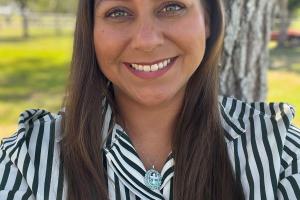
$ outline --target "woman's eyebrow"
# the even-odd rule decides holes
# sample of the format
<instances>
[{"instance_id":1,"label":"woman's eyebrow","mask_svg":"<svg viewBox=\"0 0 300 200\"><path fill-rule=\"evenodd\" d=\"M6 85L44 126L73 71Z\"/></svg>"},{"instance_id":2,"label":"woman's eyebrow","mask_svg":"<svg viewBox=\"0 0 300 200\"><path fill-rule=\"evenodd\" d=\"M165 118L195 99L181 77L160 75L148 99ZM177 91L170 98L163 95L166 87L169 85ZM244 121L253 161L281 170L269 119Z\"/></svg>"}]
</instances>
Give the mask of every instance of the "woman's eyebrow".
<instances>
[{"instance_id":1,"label":"woman's eyebrow","mask_svg":"<svg viewBox=\"0 0 300 200\"><path fill-rule=\"evenodd\" d=\"M112 1L118 2L116 1L123 2L129 2L133 0L96 0L95 4L95 8L99 7L102 2L110 2L108 1L114 2ZM154 0L157 1L162 1L160 0ZM140 1L142 0L138 0Z\"/></svg>"},{"instance_id":2,"label":"woman's eyebrow","mask_svg":"<svg viewBox=\"0 0 300 200\"><path fill-rule=\"evenodd\" d=\"M103 2L108 1L131 1L129 0L98 0Z\"/></svg>"},{"instance_id":3,"label":"woman's eyebrow","mask_svg":"<svg viewBox=\"0 0 300 200\"><path fill-rule=\"evenodd\" d=\"M130 0L96 0L95 8L96 7L98 7L102 2L113 1L120 1L123 2L121 1L125 2L132 1Z\"/></svg>"}]
</instances>

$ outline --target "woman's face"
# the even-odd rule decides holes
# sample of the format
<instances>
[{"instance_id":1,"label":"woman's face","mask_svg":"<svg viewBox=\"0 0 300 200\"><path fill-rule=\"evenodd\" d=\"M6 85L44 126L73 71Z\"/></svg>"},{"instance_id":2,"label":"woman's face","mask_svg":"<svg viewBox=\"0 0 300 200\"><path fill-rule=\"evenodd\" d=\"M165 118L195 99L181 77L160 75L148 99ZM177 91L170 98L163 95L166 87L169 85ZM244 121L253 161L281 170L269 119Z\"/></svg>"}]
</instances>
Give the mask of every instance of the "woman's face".
<instances>
[{"instance_id":1,"label":"woman's face","mask_svg":"<svg viewBox=\"0 0 300 200\"><path fill-rule=\"evenodd\" d=\"M188 81L201 62L205 51L205 45L206 39L209 35L209 29L205 22L205 17L204 10L199 0L176 0L172 1L164 0L98 0L95 5L94 36L94 42L98 63L102 71L105 75L113 84L116 98L121 98L132 101L139 104L149 106L166 104L179 98L183 98L186 85Z\"/></svg>"}]
</instances>

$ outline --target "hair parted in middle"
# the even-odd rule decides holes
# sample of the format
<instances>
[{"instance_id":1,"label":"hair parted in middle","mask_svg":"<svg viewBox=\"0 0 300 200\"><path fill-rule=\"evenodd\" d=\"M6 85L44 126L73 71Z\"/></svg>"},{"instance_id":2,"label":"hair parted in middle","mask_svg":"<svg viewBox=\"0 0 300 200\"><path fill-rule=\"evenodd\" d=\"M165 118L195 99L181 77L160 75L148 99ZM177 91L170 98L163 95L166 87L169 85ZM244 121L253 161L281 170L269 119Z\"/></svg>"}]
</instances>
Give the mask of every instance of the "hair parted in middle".
<instances>
[{"instance_id":1,"label":"hair parted in middle","mask_svg":"<svg viewBox=\"0 0 300 200\"><path fill-rule=\"evenodd\" d=\"M228 156L220 119L218 97L219 72L218 64L224 38L224 13L221 0L200 0L208 14L211 34L207 40L204 58L188 82L182 107L178 118L172 143L172 147L175 163L175 169L173 187L173 199L178 200L240 200L244 199L243 191L239 180L235 180L231 164ZM102 132L104 125L104 118L108 105L111 107L113 119L119 113L115 102L113 86L101 71L96 58L93 37L95 0L79 0L74 40L73 54L70 75L64 103L65 111L63 118L63 139L61 143L61 156L65 174L68 184L68 190L67 199L72 200L108 200L107 180L105 168L103 164L104 156L102 149ZM103 105L104 98L107 103Z\"/></svg>"}]
</instances>

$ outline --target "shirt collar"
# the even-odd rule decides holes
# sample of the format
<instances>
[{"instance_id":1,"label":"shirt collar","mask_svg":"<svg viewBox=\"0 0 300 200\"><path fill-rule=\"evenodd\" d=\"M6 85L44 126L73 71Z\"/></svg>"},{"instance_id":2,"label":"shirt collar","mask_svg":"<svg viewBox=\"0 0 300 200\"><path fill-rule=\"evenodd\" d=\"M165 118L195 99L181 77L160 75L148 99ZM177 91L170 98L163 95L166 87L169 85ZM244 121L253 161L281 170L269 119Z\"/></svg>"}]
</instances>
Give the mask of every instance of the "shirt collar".
<instances>
[{"instance_id":1,"label":"shirt collar","mask_svg":"<svg viewBox=\"0 0 300 200\"><path fill-rule=\"evenodd\" d=\"M104 151L110 165L114 171L120 178L127 187L140 196L144 196L147 199L164 199L160 191L172 177L174 173L174 161L172 153L169 156L161 172L162 178L162 184L160 190L155 191L146 187L144 183L144 177L146 170L133 145L129 137L120 125L112 123L111 116L111 110L108 105L106 112L103 136L104 140ZM287 104L280 103L276 104L278 108L272 113L268 113L264 110L256 109L262 106L268 107L268 104L259 102L251 104L232 98L219 96L219 102L218 106L220 115L221 123L224 130L224 135L226 143L233 141L246 133L246 129L249 119L257 116L272 117L278 120L282 120L287 127L295 114L293 107ZM108 134L109 130L112 130L110 135Z\"/></svg>"},{"instance_id":2,"label":"shirt collar","mask_svg":"<svg viewBox=\"0 0 300 200\"><path fill-rule=\"evenodd\" d=\"M254 102L247 102L235 99L234 97L219 96L219 107L221 123L224 130L224 134L226 142L231 142L240 137L246 133L249 122L258 117L267 118L271 120L275 120L279 126L280 125L285 126L286 130L290 126L291 122L295 115L295 110L292 105L285 103L276 103Z\"/></svg>"},{"instance_id":3,"label":"shirt collar","mask_svg":"<svg viewBox=\"0 0 300 200\"><path fill-rule=\"evenodd\" d=\"M246 132L245 124L243 120L238 118L231 114L231 113L224 105L224 99L223 97L219 97L219 109L221 124L223 128L224 132L225 141L228 142L230 142L236 139L242 135ZM246 107L242 107L241 109L242 113L243 111L245 108Z\"/></svg>"},{"instance_id":4,"label":"shirt collar","mask_svg":"<svg viewBox=\"0 0 300 200\"><path fill-rule=\"evenodd\" d=\"M173 177L174 173L174 160L172 152L166 160L163 168L161 172L162 178L162 184L160 190L154 191L146 187L144 183L144 178L146 170L133 145L129 137L120 125L116 123L112 123L111 115L112 113L111 108L108 106L106 111L105 120L103 131L104 145L104 151L108 162L109 162L112 169L120 178L126 186L136 193L143 196L148 199L163 199L162 193L160 192L168 182ZM232 117L222 104L220 100L219 107L222 125L225 131L225 137L226 141L231 141L239 136L245 132L245 128L243 124L238 120ZM108 132L112 132L109 135Z\"/></svg>"},{"instance_id":5,"label":"shirt collar","mask_svg":"<svg viewBox=\"0 0 300 200\"><path fill-rule=\"evenodd\" d=\"M107 132L103 134L105 139L104 140L103 149L105 153L107 161L110 165L111 169L117 174L120 179L128 188L139 196L145 199L164 199L162 192L161 192L164 187L172 177L174 173L174 162L173 155L171 152L165 162L161 172L162 180L161 186L159 190L152 190L146 186L144 182L144 178L146 170L133 145L129 137L120 125L116 123L112 123L111 114L111 109L109 105L106 112L104 128L103 130ZM111 133L109 134L107 133L111 128Z\"/></svg>"},{"instance_id":6,"label":"shirt collar","mask_svg":"<svg viewBox=\"0 0 300 200\"><path fill-rule=\"evenodd\" d=\"M224 135L225 139L227 142L232 141L240 136L246 132L246 129L244 121L241 117L236 115L232 110L236 108L237 104L240 108L240 114L241 114L245 113L246 107L246 103L244 102L239 101L233 98L223 97L225 96L219 96L218 101L219 101L218 106L220 115L221 123L222 126L224 130ZM109 128L113 128L111 138L106 145L110 146L113 142L110 141L115 141L116 130L118 130L122 132L129 138L126 134L125 132L120 125L116 124L115 123L115 127L110 127L108 126L113 126L112 119L111 121L111 116L112 112L110 107L108 104L106 112L105 113L105 119L103 131L103 139L107 138L109 130ZM254 111L254 116L259 114L260 113L255 110ZM230 107L230 109L228 105L232 105Z\"/></svg>"},{"instance_id":7,"label":"shirt collar","mask_svg":"<svg viewBox=\"0 0 300 200\"><path fill-rule=\"evenodd\" d=\"M243 135L246 131L247 124L249 120L246 119L253 118L258 116L262 116L276 119L276 121L282 120L286 127L288 127L295 115L295 109L290 105L286 103L272 103L268 104L263 102L257 102L249 103L242 101L236 99L232 97L219 96L218 101L219 101L218 105L220 116L221 124L224 130L224 135L226 142L230 142L238 138ZM106 118L110 118L111 111L109 107L106 113ZM265 107L273 107L274 109L272 112L265 109L260 109Z\"/></svg>"}]
</instances>

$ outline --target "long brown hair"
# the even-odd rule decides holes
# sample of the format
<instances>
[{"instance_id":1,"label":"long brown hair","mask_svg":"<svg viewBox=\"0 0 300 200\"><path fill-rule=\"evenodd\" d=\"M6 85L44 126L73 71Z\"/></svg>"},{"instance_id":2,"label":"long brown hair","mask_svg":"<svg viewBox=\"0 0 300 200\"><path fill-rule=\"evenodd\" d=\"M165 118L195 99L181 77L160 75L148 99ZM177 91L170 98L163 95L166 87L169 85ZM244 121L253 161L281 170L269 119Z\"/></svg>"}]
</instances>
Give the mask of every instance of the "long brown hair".
<instances>
[{"instance_id":1,"label":"long brown hair","mask_svg":"<svg viewBox=\"0 0 300 200\"><path fill-rule=\"evenodd\" d=\"M218 62L224 38L224 18L221 0L202 0L205 7L209 14L210 31L211 35L207 40L206 52L200 65L188 82L184 102L182 106L172 144L175 166L173 190L175 200L215 200L244 199L243 192L240 182L236 181L228 156L222 128L220 122L220 117L218 107ZM112 87L107 85L108 81L101 71L97 63L93 44L94 0L79 0L75 33L73 54L70 77L65 102L64 100L65 113L63 117L63 139L61 145L61 157L68 184L68 200L91 200L95 199L106 200L108 196L105 169L103 165L102 138L101 134L104 124L104 115L107 105L103 105L103 99L106 98L113 111L112 116L116 116L116 105L114 100Z\"/></svg>"}]
</instances>

